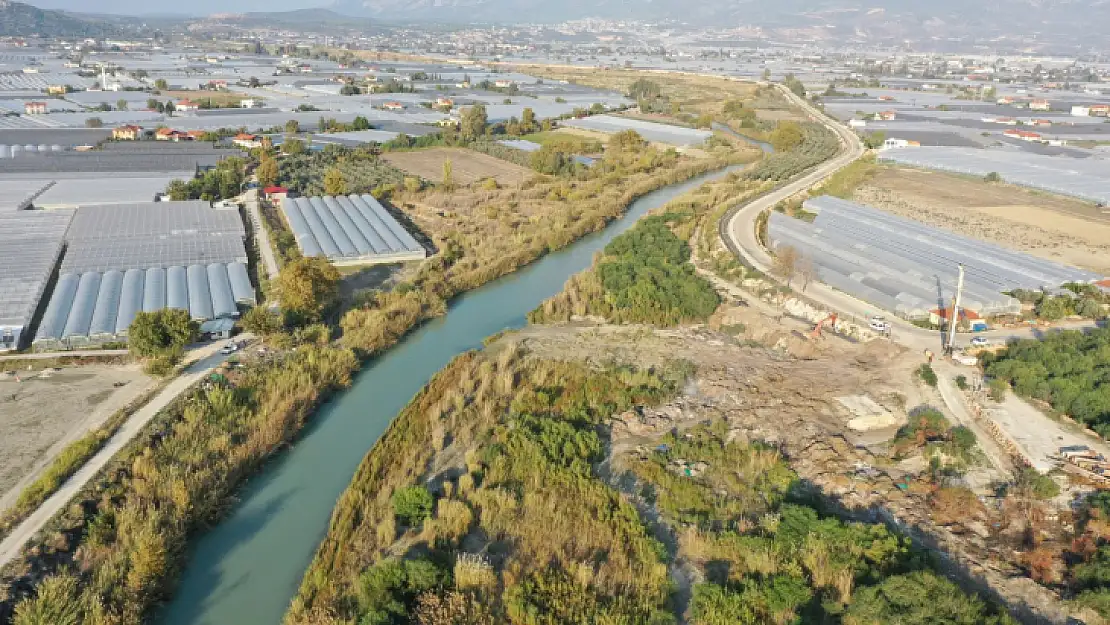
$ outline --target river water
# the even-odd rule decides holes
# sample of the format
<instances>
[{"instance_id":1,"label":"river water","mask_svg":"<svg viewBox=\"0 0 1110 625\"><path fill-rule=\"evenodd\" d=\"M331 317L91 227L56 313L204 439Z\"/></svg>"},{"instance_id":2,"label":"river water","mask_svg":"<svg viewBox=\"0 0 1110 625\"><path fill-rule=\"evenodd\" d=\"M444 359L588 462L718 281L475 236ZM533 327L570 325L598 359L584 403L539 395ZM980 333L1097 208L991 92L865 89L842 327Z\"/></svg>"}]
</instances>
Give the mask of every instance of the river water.
<instances>
[{"instance_id":1,"label":"river water","mask_svg":"<svg viewBox=\"0 0 1110 625\"><path fill-rule=\"evenodd\" d=\"M589 267L594 254L651 209L657 208L708 180L725 175L736 167L705 175L649 193L631 204L626 214L602 230L517 271L457 298L444 316L422 326L359 372L352 387L321 408L293 447L266 466L262 473L250 481L229 517L198 540L190 556L174 601L164 609L158 621L164 625L279 625L326 530L334 504L352 478L356 468L392 420L431 377L464 351L481 347L483 339L501 330L524 327L527 313L561 290L568 277Z\"/></svg>"}]
</instances>

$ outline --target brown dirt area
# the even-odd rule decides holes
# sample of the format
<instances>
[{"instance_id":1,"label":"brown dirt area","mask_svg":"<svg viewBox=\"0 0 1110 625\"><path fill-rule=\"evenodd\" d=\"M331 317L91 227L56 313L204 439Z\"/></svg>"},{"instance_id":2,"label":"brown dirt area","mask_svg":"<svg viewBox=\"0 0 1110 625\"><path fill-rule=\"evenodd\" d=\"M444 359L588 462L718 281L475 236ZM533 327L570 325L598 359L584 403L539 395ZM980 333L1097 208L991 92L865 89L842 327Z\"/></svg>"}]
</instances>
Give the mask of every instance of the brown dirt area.
<instances>
[{"instance_id":1,"label":"brown dirt area","mask_svg":"<svg viewBox=\"0 0 1110 625\"><path fill-rule=\"evenodd\" d=\"M450 159L452 165L452 177L456 184L469 184L484 178L493 178L500 184L519 184L535 174L530 170L494 157L460 148L434 148L408 152L396 152L384 154L382 158L397 168L430 181L439 182L443 177L443 163Z\"/></svg>"},{"instance_id":2,"label":"brown dirt area","mask_svg":"<svg viewBox=\"0 0 1110 625\"><path fill-rule=\"evenodd\" d=\"M609 464L611 476L621 475L627 457L652 449L664 435L710 421L726 421L730 439L769 442L781 449L807 488L851 518L893 524L938 555L939 566L970 588L998 598L1022 615L1025 622L1063 623L1069 609L1050 591L1031 581L1016 561L1010 528L1001 510L989 507L962 516L958 521L938 520L932 503L925 462L893 462L887 445L895 429L858 433L846 427L852 415L836 398L864 394L891 412L903 415L920 402L943 406L933 392L914 380L912 373L921 357L885 340L859 344L832 336L814 343L799 336L809 325L786 318L778 321L751 308L725 306L709 324L725 332L702 326L663 329L582 322L552 326L531 326L501 338L489 348L513 344L530 357L582 361L598 366L629 362L638 366L658 366L675 359L689 360L698 370L679 397L661 406L613 416ZM988 465L975 468L988 482L999 477ZM1000 523L1001 530L990 531L991 523Z\"/></svg>"},{"instance_id":3,"label":"brown dirt area","mask_svg":"<svg viewBox=\"0 0 1110 625\"><path fill-rule=\"evenodd\" d=\"M913 169L884 167L854 192L854 199L901 216L1051 260L1110 274L1110 217L1101 214L1093 204L1025 189L1011 185L985 182L954 175Z\"/></svg>"},{"instance_id":4,"label":"brown dirt area","mask_svg":"<svg viewBox=\"0 0 1110 625\"><path fill-rule=\"evenodd\" d=\"M20 382L13 376L0 378L0 510L12 502L26 478L36 474L64 447L98 425L146 391L155 382L141 371L138 364L120 366L94 365L64 368L55 373L23 372Z\"/></svg>"}]
</instances>

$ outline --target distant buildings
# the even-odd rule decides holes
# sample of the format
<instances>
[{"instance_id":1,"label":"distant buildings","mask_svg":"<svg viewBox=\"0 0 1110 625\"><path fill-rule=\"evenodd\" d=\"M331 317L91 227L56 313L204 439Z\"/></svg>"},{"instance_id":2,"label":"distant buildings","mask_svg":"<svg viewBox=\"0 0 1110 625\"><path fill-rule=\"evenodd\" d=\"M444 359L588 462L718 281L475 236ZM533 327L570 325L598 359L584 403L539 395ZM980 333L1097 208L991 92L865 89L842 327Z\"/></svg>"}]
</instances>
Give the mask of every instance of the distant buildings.
<instances>
[{"instance_id":1,"label":"distant buildings","mask_svg":"<svg viewBox=\"0 0 1110 625\"><path fill-rule=\"evenodd\" d=\"M1003 132L1004 136L1030 142L1038 141L1042 141L1042 136L1038 133L1013 129L1008 129Z\"/></svg>"},{"instance_id":2,"label":"distant buildings","mask_svg":"<svg viewBox=\"0 0 1110 625\"><path fill-rule=\"evenodd\" d=\"M24 106L25 113L29 115L38 115L47 113L47 103L39 101L35 101L33 102L26 102Z\"/></svg>"},{"instance_id":3,"label":"distant buildings","mask_svg":"<svg viewBox=\"0 0 1110 625\"><path fill-rule=\"evenodd\" d=\"M1090 107L1077 105L1071 107L1071 115L1078 117L1085 117L1090 116Z\"/></svg>"},{"instance_id":4,"label":"distant buildings","mask_svg":"<svg viewBox=\"0 0 1110 625\"><path fill-rule=\"evenodd\" d=\"M261 137L257 135L245 133L240 133L233 138L233 143L247 149L252 149L261 147Z\"/></svg>"},{"instance_id":5,"label":"distant buildings","mask_svg":"<svg viewBox=\"0 0 1110 625\"><path fill-rule=\"evenodd\" d=\"M884 141L883 148L888 149L910 147L920 147L920 142L911 140L893 138L889 138Z\"/></svg>"},{"instance_id":6,"label":"distant buildings","mask_svg":"<svg viewBox=\"0 0 1110 625\"><path fill-rule=\"evenodd\" d=\"M257 99L250 98L240 100L240 107L245 109L260 108L262 107L262 102Z\"/></svg>"},{"instance_id":7,"label":"distant buildings","mask_svg":"<svg viewBox=\"0 0 1110 625\"><path fill-rule=\"evenodd\" d=\"M882 111L875 114L876 120L889 121L896 119L897 115L895 111L889 110L887 111Z\"/></svg>"},{"instance_id":8,"label":"distant buildings","mask_svg":"<svg viewBox=\"0 0 1110 625\"><path fill-rule=\"evenodd\" d=\"M1051 110L1051 105L1049 101L1044 99L1035 99L1030 102L1029 107L1030 110L1039 111L1047 111Z\"/></svg>"},{"instance_id":9,"label":"distant buildings","mask_svg":"<svg viewBox=\"0 0 1110 625\"><path fill-rule=\"evenodd\" d=\"M116 140L123 140L132 141L139 140L142 136L143 131L142 127L134 125L123 125L112 130L112 138Z\"/></svg>"},{"instance_id":10,"label":"distant buildings","mask_svg":"<svg viewBox=\"0 0 1110 625\"><path fill-rule=\"evenodd\" d=\"M400 111L404 110L404 106L402 103L395 101L388 101L383 104L382 107L384 110L393 111Z\"/></svg>"},{"instance_id":11,"label":"distant buildings","mask_svg":"<svg viewBox=\"0 0 1110 625\"><path fill-rule=\"evenodd\" d=\"M851 128L862 128L866 127L866 120L860 119L852 119L848 121L848 126Z\"/></svg>"},{"instance_id":12,"label":"distant buildings","mask_svg":"<svg viewBox=\"0 0 1110 625\"><path fill-rule=\"evenodd\" d=\"M194 112L200 109L200 104L190 100L185 99L175 103L174 109L179 112Z\"/></svg>"}]
</instances>

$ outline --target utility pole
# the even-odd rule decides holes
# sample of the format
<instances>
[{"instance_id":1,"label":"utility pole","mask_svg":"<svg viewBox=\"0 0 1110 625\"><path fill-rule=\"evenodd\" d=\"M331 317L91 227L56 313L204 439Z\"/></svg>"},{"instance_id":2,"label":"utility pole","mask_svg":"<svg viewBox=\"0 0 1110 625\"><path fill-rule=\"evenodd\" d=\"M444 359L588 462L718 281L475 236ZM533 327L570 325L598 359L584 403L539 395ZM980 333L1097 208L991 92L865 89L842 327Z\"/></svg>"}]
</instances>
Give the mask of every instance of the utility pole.
<instances>
[{"instance_id":1,"label":"utility pole","mask_svg":"<svg viewBox=\"0 0 1110 625\"><path fill-rule=\"evenodd\" d=\"M949 325L949 336L947 344L945 348L945 353L950 355L954 352L955 342L956 328L958 324L960 304L964 282L965 271L962 263L958 265L958 275L957 286L954 299L951 317L948 319Z\"/></svg>"}]
</instances>

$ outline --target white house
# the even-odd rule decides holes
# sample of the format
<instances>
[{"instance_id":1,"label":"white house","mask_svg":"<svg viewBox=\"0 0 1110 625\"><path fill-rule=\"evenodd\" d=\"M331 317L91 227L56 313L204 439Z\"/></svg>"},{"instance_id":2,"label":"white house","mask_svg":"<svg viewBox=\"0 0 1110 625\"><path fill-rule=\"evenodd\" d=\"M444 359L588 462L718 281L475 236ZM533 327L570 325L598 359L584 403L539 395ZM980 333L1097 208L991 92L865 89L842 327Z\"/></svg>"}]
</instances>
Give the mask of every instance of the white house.
<instances>
[{"instance_id":1,"label":"white house","mask_svg":"<svg viewBox=\"0 0 1110 625\"><path fill-rule=\"evenodd\" d=\"M1081 117L1085 117L1090 116L1090 108L1086 106L1082 106L1076 105L1077 106L1072 106L1070 114L1073 116Z\"/></svg>"},{"instance_id":2,"label":"white house","mask_svg":"<svg viewBox=\"0 0 1110 625\"><path fill-rule=\"evenodd\" d=\"M240 100L240 107L248 109L257 108L262 108L262 103L260 100L252 98Z\"/></svg>"},{"instance_id":3,"label":"white house","mask_svg":"<svg viewBox=\"0 0 1110 625\"><path fill-rule=\"evenodd\" d=\"M851 128L861 128L866 127L866 121L862 119L852 119L848 121L848 126Z\"/></svg>"},{"instance_id":4,"label":"white house","mask_svg":"<svg viewBox=\"0 0 1110 625\"><path fill-rule=\"evenodd\" d=\"M916 141L892 138L889 138L884 141L883 149L887 149L911 147L920 147L920 143Z\"/></svg>"}]
</instances>

